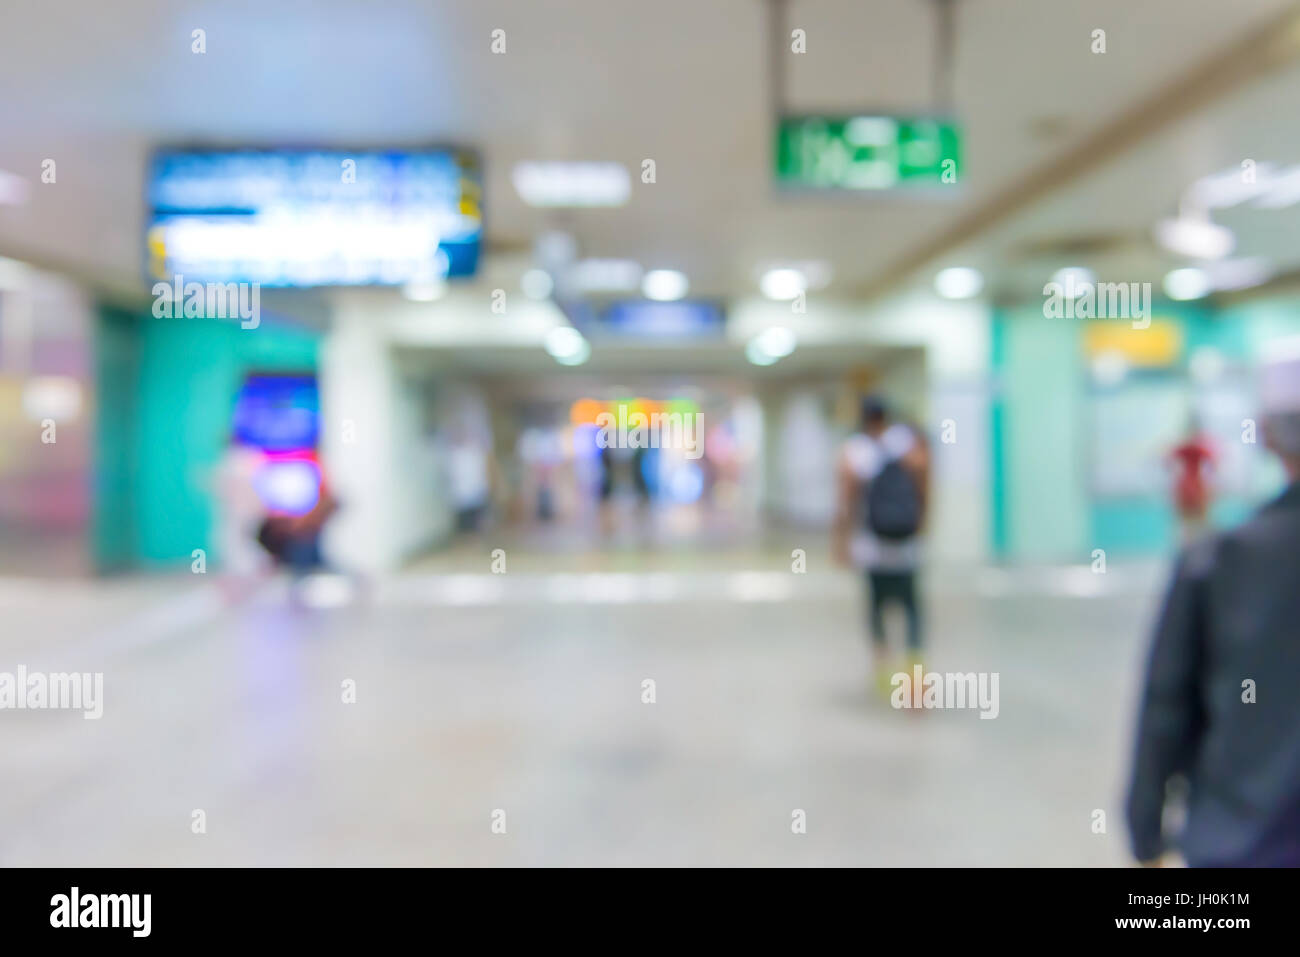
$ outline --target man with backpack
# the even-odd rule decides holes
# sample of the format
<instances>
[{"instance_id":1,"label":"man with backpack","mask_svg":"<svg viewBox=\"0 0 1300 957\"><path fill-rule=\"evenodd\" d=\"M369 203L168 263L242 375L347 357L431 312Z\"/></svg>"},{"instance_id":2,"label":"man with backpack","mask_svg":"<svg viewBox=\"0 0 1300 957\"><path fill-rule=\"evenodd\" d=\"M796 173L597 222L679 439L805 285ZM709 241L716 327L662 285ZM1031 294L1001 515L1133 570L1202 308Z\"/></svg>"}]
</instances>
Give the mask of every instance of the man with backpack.
<instances>
[{"instance_id":1,"label":"man with backpack","mask_svg":"<svg viewBox=\"0 0 1300 957\"><path fill-rule=\"evenodd\" d=\"M832 539L838 561L866 570L869 590L869 621L875 670L884 687L889 679L883 611L889 603L898 603L907 619L906 644L910 656L918 656L923 640L916 588L916 574L920 559L920 533L926 513L929 461L924 435L902 422L894 421L884 400L873 395L862 403L860 430L843 443L839 465L839 505Z\"/></svg>"}]
</instances>

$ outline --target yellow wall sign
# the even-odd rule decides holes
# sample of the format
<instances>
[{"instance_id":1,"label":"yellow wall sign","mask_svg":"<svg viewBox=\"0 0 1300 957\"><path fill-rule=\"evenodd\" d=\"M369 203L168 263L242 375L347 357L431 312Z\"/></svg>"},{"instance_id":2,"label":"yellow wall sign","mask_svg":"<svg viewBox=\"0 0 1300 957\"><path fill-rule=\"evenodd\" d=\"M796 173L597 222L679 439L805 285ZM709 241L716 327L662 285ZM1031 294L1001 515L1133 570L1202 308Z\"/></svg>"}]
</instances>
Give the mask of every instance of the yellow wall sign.
<instances>
[{"instance_id":1,"label":"yellow wall sign","mask_svg":"<svg viewBox=\"0 0 1300 957\"><path fill-rule=\"evenodd\" d=\"M1184 342L1182 326L1174 320L1153 318L1147 328L1134 328L1132 323L1126 320L1099 320L1086 323L1084 330L1084 347L1087 357L1091 359L1103 354L1117 354L1123 356L1131 365L1152 368L1169 366L1178 362L1182 355Z\"/></svg>"}]
</instances>

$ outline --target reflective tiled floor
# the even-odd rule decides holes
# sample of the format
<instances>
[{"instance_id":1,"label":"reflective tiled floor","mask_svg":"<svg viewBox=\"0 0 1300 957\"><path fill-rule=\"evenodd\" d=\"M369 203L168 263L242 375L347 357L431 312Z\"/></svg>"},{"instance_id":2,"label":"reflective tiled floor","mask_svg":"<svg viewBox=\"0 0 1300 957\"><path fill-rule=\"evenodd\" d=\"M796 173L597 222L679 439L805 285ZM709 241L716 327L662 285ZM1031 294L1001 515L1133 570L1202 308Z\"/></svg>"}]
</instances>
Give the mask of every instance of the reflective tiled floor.
<instances>
[{"instance_id":1,"label":"reflective tiled floor","mask_svg":"<svg viewBox=\"0 0 1300 957\"><path fill-rule=\"evenodd\" d=\"M295 608L275 581L240 605L227 603L213 578L129 579L91 584L0 581L0 669L103 671L105 715L93 722L72 711L0 711L0 863L11 865L427 865L852 865L1114 865L1126 862L1120 805L1136 674L1159 583L1158 568L991 570L930 570L927 667L1000 673L1000 715L983 721L975 711L895 712L870 686L856 579L810 562L807 574L793 574L787 551L557 556L511 549L506 575L493 575L487 542L433 558L371 586L366 600L339 607ZM1107 811L1107 834L1093 834L1093 810ZM795 810L806 812L806 834L791 833ZM642 703L644 680L655 681L655 703ZM195 810L205 812L206 834L191 830ZM356 703L343 702L343 682L355 681ZM504 811L505 834L492 833L496 810Z\"/></svg>"}]
</instances>

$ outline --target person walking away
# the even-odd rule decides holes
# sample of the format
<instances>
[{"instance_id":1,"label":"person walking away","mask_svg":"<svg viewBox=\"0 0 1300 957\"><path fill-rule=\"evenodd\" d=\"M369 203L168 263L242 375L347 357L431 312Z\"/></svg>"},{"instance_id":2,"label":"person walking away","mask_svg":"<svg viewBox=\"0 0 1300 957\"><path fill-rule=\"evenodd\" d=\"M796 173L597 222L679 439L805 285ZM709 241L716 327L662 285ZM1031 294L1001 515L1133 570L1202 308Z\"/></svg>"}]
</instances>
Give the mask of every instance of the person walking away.
<instances>
[{"instance_id":1,"label":"person walking away","mask_svg":"<svg viewBox=\"0 0 1300 957\"><path fill-rule=\"evenodd\" d=\"M906 617L906 649L910 664L918 660L922 647L922 624L917 592L917 571L921 556L920 537L926 514L928 483L928 451L923 436L909 425L893 420L883 399L872 396L863 402L859 430L842 445L839 463L839 499L833 538L837 559L864 571L867 585L868 622L875 676L883 693L888 691L891 673L884 621L884 609L891 604L900 605Z\"/></svg>"},{"instance_id":2,"label":"person walking away","mask_svg":"<svg viewBox=\"0 0 1300 957\"><path fill-rule=\"evenodd\" d=\"M1126 811L1133 855L1146 865L1159 864L1167 850L1176 849L1190 866L1300 866L1300 663L1300 338L1279 343L1261 369L1262 430L1266 446L1282 460L1288 484L1281 495L1236 529L1209 535L1191 544L1181 553L1156 627L1141 698ZM1180 777L1185 782L1186 806L1180 833L1165 833L1167 785Z\"/></svg>"},{"instance_id":3,"label":"person walking away","mask_svg":"<svg viewBox=\"0 0 1300 957\"><path fill-rule=\"evenodd\" d=\"M491 478L488 451L465 430L461 428L449 451L449 489L456 515L457 530L463 533L476 533L482 530L491 495Z\"/></svg>"}]
</instances>

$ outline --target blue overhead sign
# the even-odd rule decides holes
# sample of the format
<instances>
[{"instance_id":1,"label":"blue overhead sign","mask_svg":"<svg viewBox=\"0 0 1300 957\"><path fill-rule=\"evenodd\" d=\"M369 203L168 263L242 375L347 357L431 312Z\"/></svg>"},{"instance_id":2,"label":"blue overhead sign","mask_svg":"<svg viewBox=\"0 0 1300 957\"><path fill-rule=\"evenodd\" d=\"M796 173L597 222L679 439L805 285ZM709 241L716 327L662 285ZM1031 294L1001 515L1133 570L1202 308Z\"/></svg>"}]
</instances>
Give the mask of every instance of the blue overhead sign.
<instances>
[{"instance_id":1,"label":"blue overhead sign","mask_svg":"<svg viewBox=\"0 0 1300 957\"><path fill-rule=\"evenodd\" d=\"M155 155L148 187L147 269L152 280L171 280L177 273L195 281L254 282L270 286L385 285L470 275L476 271L482 230L481 182L475 157L455 150L391 152L269 150L168 151Z\"/></svg>"}]
</instances>

